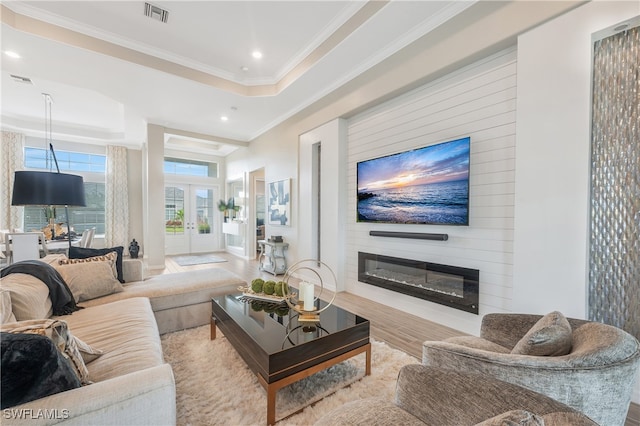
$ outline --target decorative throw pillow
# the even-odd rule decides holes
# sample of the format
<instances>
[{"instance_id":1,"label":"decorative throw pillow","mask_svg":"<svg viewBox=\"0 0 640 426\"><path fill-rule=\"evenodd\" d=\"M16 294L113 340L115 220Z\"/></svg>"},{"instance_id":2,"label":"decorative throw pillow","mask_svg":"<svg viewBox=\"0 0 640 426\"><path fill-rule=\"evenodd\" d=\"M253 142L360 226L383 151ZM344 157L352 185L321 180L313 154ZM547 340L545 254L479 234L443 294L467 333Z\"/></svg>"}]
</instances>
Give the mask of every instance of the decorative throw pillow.
<instances>
[{"instance_id":1,"label":"decorative throw pillow","mask_svg":"<svg viewBox=\"0 0 640 426\"><path fill-rule=\"evenodd\" d=\"M117 278L120 283L124 283L123 268L122 263L124 246L119 246L111 248L99 249L88 248L84 248L72 246L69 250L69 258L75 258L73 259L92 257L106 254L110 252L115 251L118 255L116 262Z\"/></svg>"},{"instance_id":2,"label":"decorative throw pillow","mask_svg":"<svg viewBox=\"0 0 640 426\"><path fill-rule=\"evenodd\" d=\"M52 266L57 265L61 259L62 260L67 259L67 258L66 254L60 253L57 253L53 254L49 254L44 257L39 259L40 261L48 264Z\"/></svg>"},{"instance_id":3,"label":"decorative throw pillow","mask_svg":"<svg viewBox=\"0 0 640 426\"><path fill-rule=\"evenodd\" d=\"M0 324L3 324L18 321L12 311L11 294L9 291L4 289L0 289Z\"/></svg>"},{"instance_id":4,"label":"decorative throw pillow","mask_svg":"<svg viewBox=\"0 0 640 426\"><path fill-rule=\"evenodd\" d=\"M113 276L111 263L107 261L96 261L54 266L67 284L73 295L76 302L80 302L122 291L124 290L119 281Z\"/></svg>"},{"instance_id":5,"label":"decorative throw pillow","mask_svg":"<svg viewBox=\"0 0 640 426\"><path fill-rule=\"evenodd\" d=\"M97 350L74 336L72 334L68 328L66 321L54 319L48 319L44 320L37 320L17 322L0 326L0 331L14 334L18 333L27 334L35 334L47 337L52 341L65 358L69 360L80 381L83 385L91 383L89 379L89 373L86 367L86 363L81 350L85 352L87 359L93 360L102 354L102 351Z\"/></svg>"},{"instance_id":6,"label":"decorative throw pillow","mask_svg":"<svg viewBox=\"0 0 640 426\"><path fill-rule=\"evenodd\" d=\"M511 352L513 354L539 356L559 356L568 354L571 350L572 344L572 330L568 321L561 312L555 311L542 317L525 335L515 346Z\"/></svg>"},{"instance_id":7,"label":"decorative throw pillow","mask_svg":"<svg viewBox=\"0 0 640 426\"><path fill-rule=\"evenodd\" d=\"M117 252L114 251L103 255L79 259L75 259L63 258L58 261L58 265L64 265L80 263L97 262L106 261L111 265L113 272L114 278L118 279L116 266L117 256Z\"/></svg>"},{"instance_id":8,"label":"decorative throw pillow","mask_svg":"<svg viewBox=\"0 0 640 426\"><path fill-rule=\"evenodd\" d=\"M56 348L52 340L40 335L16 333L18 334L1 333L0 339L1 343L0 353L1 357L1 409L7 408L68 390L78 388L81 384L70 363Z\"/></svg>"},{"instance_id":9,"label":"decorative throw pillow","mask_svg":"<svg viewBox=\"0 0 640 426\"><path fill-rule=\"evenodd\" d=\"M20 273L15 273L4 276L0 281L2 289L10 292L12 311L17 321L48 318L53 314L52 302L49 296L49 290L47 285L34 276Z\"/></svg>"}]
</instances>

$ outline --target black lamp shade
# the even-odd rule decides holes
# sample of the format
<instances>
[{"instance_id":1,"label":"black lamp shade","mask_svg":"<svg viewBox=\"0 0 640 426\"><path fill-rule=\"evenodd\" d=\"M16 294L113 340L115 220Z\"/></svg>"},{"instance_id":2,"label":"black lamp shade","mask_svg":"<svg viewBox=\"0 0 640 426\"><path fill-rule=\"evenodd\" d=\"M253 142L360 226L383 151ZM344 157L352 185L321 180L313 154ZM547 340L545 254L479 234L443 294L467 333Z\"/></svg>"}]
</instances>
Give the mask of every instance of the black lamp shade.
<instances>
[{"instance_id":1,"label":"black lamp shade","mask_svg":"<svg viewBox=\"0 0 640 426\"><path fill-rule=\"evenodd\" d=\"M16 171L13 189L12 200L12 206L36 205L86 206L83 181L81 176L59 173L31 171Z\"/></svg>"}]
</instances>

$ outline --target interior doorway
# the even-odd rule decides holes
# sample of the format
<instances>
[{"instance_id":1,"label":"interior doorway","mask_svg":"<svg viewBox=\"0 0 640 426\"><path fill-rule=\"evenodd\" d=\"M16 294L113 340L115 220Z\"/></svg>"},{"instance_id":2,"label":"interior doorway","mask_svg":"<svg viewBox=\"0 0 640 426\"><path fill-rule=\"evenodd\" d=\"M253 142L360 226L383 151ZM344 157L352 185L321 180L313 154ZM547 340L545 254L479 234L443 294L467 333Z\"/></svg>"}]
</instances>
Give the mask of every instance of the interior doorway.
<instances>
[{"instance_id":1,"label":"interior doorway","mask_svg":"<svg viewBox=\"0 0 640 426\"><path fill-rule=\"evenodd\" d=\"M165 207L164 211L165 227L165 254L170 255L210 252L219 250L215 214L218 197L218 189L212 186L185 184L165 184Z\"/></svg>"},{"instance_id":2,"label":"interior doorway","mask_svg":"<svg viewBox=\"0 0 640 426\"><path fill-rule=\"evenodd\" d=\"M264 169L262 168L250 173L251 188L249 197L251 206L250 211L252 214L248 217L249 223L248 229L253 231L252 233L255 237L251 239L252 241L248 243L249 253L253 253L256 257L260 251L258 241L266 238L266 207L265 188Z\"/></svg>"}]
</instances>

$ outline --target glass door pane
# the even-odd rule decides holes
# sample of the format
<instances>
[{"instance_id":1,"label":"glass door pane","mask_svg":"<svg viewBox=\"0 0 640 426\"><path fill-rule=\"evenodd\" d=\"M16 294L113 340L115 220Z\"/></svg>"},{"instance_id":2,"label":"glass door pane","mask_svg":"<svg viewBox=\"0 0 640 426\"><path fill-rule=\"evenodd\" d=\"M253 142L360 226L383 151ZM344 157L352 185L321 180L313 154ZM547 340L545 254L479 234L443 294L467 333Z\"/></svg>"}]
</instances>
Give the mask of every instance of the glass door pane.
<instances>
[{"instance_id":1,"label":"glass door pane","mask_svg":"<svg viewBox=\"0 0 640 426\"><path fill-rule=\"evenodd\" d=\"M166 253L170 255L184 253L188 252L189 248L189 240L185 228L185 186L177 186L167 185L165 188L165 237Z\"/></svg>"},{"instance_id":2,"label":"glass door pane","mask_svg":"<svg viewBox=\"0 0 640 426\"><path fill-rule=\"evenodd\" d=\"M217 198L214 193L214 189L199 187L200 188L191 187L192 197L192 201L194 208L191 217L190 227L191 235L191 252L207 252L215 249L213 236L214 228L214 214L217 203Z\"/></svg>"}]
</instances>

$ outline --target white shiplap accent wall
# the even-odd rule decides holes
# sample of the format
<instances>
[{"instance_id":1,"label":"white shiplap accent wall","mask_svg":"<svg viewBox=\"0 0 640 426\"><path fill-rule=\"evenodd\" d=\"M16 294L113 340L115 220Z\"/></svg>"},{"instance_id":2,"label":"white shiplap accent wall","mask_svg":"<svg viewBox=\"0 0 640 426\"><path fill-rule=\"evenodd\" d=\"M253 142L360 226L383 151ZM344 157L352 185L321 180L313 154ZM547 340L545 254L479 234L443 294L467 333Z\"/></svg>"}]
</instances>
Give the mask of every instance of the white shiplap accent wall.
<instances>
[{"instance_id":1,"label":"white shiplap accent wall","mask_svg":"<svg viewBox=\"0 0 640 426\"><path fill-rule=\"evenodd\" d=\"M348 124L348 187L346 255L347 290L381 303L389 305L468 333L478 334L482 315L491 312L506 312L511 310L513 286L513 261L516 90L516 48L512 47L475 63L351 118ZM468 227L421 225L370 224L356 222L356 162L451 140L471 136L470 183L470 223ZM480 315L475 315L366 284L357 281L357 251L480 269ZM444 242L376 237L369 236L369 230L439 233L448 233L449 240Z\"/></svg>"}]
</instances>

